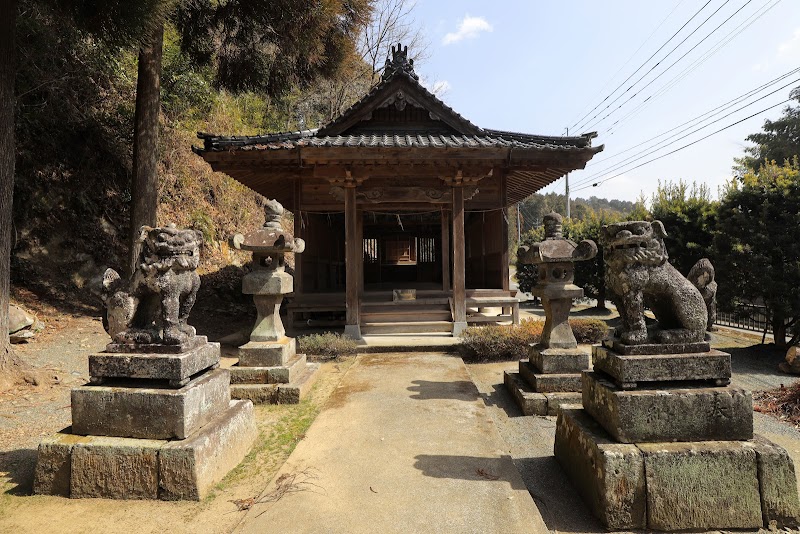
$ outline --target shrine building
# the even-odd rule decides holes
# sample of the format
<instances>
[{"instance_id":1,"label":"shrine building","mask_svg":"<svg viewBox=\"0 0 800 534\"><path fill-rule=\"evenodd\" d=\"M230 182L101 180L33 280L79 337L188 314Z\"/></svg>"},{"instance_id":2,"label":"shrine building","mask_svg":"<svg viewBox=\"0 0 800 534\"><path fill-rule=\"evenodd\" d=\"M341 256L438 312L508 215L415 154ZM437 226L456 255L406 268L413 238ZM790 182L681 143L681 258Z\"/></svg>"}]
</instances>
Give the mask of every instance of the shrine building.
<instances>
[{"instance_id":1,"label":"shrine building","mask_svg":"<svg viewBox=\"0 0 800 534\"><path fill-rule=\"evenodd\" d=\"M230 137L200 133L205 146L194 150L216 171L222 172L258 193L277 200L294 215L294 234L307 242L305 252L296 256L294 294L288 303L289 325L329 326L344 323L345 333L358 339L367 334L445 332L456 335L469 324L518 321L518 298L509 288L509 223L506 209L570 172L582 168L603 146L591 147L592 134L568 137L534 135L480 128L461 116L421 85L405 48L394 46L379 84L335 120L318 129L287 133ZM502 308L500 315L486 315L489 308Z\"/></svg>"}]
</instances>

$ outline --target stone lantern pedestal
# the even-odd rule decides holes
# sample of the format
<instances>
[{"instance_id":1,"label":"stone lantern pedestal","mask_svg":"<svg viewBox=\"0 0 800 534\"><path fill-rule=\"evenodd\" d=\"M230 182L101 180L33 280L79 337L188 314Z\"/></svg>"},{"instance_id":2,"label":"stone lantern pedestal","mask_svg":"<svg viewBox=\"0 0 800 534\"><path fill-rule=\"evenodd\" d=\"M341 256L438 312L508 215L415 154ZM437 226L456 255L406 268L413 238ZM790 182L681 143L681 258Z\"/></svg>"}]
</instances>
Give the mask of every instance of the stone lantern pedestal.
<instances>
[{"instance_id":1,"label":"stone lantern pedestal","mask_svg":"<svg viewBox=\"0 0 800 534\"><path fill-rule=\"evenodd\" d=\"M541 298L546 315L546 319L540 343L531 346L528 359L519 361L519 373L505 372L504 382L514 396L525 415L555 415L562 404L581 403L581 372L590 368L590 353L579 348L568 320L573 299L583 297L584 291L574 284L574 262L593 258L598 251L593 241L584 241L579 245L561 237L561 216L554 213L545 217L546 240L529 248L521 248L523 262L538 265L538 281L532 293Z\"/></svg>"},{"instance_id":2,"label":"stone lantern pedestal","mask_svg":"<svg viewBox=\"0 0 800 534\"><path fill-rule=\"evenodd\" d=\"M297 403L313 384L319 364L307 363L305 354L296 354L296 339L287 337L280 315L280 306L285 294L293 292L293 277L285 271L284 254L288 252L301 253L305 245L301 239L290 240L281 230L280 219L284 208L276 201L270 201L265 208L267 220L264 227L245 235L237 234L233 239L234 248L252 251L254 270L243 278L242 293L252 295L257 309L257 318L248 343L239 347L239 362L231 368L231 394L234 398L251 400L255 403L291 404Z\"/></svg>"}]
</instances>

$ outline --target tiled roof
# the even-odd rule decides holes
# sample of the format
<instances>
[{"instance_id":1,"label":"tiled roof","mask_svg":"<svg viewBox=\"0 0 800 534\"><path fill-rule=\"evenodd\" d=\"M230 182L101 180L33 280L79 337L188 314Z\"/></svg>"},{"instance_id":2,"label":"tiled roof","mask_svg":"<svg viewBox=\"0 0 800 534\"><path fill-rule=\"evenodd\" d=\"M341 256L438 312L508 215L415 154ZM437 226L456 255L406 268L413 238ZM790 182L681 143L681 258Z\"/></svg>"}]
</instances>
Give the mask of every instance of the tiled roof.
<instances>
[{"instance_id":1,"label":"tiled roof","mask_svg":"<svg viewBox=\"0 0 800 534\"><path fill-rule=\"evenodd\" d=\"M200 133L199 137L204 140L204 151L220 151L233 149L250 150L275 150L308 147L406 147L435 148L504 148L550 150L581 150L592 147L589 140L583 137L575 138L552 137L486 130L487 135L439 135L414 133L386 135L357 135L317 136L317 130L304 131L258 136L245 136L223 137Z\"/></svg>"}]
</instances>

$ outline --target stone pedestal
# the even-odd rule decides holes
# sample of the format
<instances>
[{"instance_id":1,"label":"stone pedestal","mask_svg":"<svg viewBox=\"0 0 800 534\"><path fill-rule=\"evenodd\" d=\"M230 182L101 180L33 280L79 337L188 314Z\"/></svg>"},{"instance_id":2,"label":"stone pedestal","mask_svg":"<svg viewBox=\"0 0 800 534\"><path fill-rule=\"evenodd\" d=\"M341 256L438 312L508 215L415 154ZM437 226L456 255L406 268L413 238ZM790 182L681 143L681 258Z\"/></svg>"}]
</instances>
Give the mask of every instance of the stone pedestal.
<instances>
[{"instance_id":1,"label":"stone pedestal","mask_svg":"<svg viewBox=\"0 0 800 534\"><path fill-rule=\"evenodd\" d=\"M257 434L251 402L231 400L229 371L219 368L220 346L201 337L187 344L184 351L175 353L171 347L149 346L146 350L158 352L108 352L89 356L91 383L72 390L72 426L40 443L33 492L76 498L91 497L122 499L180 499L199 500L248 454ZM114 349L130 351L132 347Z\"/></svg>"},{"instance_id":2,"label":"stone pedestal","mask_svg":"<svg viewBox=\"0 0 800 534\"><path fill-rule=\"evenodd\" d=\"M594 514L609 528L661 530L796 528L800 523L800 512L794 466L786 451L753 433L752 397L749 391L727 385L730 380L730 356L704 344L676 345L626 345L613 341L594 347L594 371L582 373L582 406L563 406L558 415L554 455ZM700 352L680 352L689 348Z\"/></svg>"}]
</instances>

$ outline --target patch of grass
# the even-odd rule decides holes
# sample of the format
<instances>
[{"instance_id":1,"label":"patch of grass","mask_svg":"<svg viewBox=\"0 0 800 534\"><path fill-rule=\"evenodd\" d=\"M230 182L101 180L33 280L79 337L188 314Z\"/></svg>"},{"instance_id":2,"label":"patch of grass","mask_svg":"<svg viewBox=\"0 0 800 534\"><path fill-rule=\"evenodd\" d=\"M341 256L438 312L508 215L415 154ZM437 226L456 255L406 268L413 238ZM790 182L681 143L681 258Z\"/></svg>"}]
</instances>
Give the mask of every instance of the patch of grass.
<instances>
[{"instance_id":1,"label":"patch of grass","mask_svg":"<svg viewBox=\"0 0 800 534\"><path fill-rule=\"evenodd\" d=\"M492 326L470 327L462 332L459 348L462 357L470 361L499 361L521 359L528 356L529 345L540 341L544 326L544 321L532 319L521 320L520 325L504 326ZM609 330L605 322L597 319L571 319L570 323L578 343L596 343L603 339Z\"/></svg>"},{"instance_id":2,"label":"patch of grass","mask_svg":"<svg viewBox=\"0 0 800 534\"><path fill-rule=\"evenodd\" d=\"M319 334L302 335L297 337L297 353L306 353L311 361L323 361L335 359L343 356L355 354L357 347L357 343L353 340L340 334L332 332L326 332Z\"/></svg>"}]
</instances>

